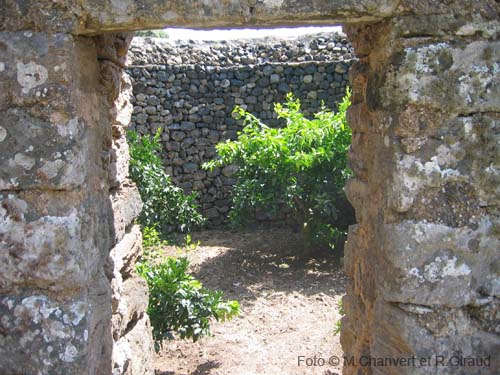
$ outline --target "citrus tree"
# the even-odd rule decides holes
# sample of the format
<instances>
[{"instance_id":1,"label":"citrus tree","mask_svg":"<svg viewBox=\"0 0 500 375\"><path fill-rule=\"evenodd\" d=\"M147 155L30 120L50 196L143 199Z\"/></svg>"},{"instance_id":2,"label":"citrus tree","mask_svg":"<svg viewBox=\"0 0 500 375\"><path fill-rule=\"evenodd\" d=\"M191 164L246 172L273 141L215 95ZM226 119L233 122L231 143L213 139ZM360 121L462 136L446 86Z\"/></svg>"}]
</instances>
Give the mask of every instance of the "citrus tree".
<instances>
[{"instance_id":1,"label":"citrus tree","mask_svg":"<svg viewBox=\"0 0 500 375\"><path fill-rule=\"evenodd\" d=\"M204 168L209 169L235 163L239 168L236 174L236 182L232 192L232 209L229 216L233 221L242 222L253 217L256 210L277 210L284 205L290 207L295 223L301 226L307 245L319 245L328 244L331 248L347 229L343 209L352 209L346 200L343 188L351 172L347 165L347 151L351 142L351 131L346 120L346 111L350 103L350 91L348 90L336 113L323 107L312 119L306 118L301 112L301 101L288 94L284 104L276 103L274 109L278 117L285 120L285 126L281 128L271 128L257 118L240 107L234 108L235 116L243 119L244 126L237 139L219 143L216 147L218 157L204 164Z\"/></svg>"}]
</instances>

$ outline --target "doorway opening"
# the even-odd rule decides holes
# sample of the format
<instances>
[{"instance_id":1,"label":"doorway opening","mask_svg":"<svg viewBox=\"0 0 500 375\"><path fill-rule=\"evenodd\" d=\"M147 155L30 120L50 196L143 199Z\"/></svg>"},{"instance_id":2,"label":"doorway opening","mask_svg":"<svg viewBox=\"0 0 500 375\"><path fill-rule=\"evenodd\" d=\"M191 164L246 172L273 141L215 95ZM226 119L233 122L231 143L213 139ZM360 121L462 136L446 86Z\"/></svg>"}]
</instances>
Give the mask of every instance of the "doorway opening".
<instances>
[{"instance_id":1,"label":"doorway opening","mask_svg":"<svg viewBox=\"0 0 500 375\"><path fill-rule=\"evenodd\" d=\"M288 37L283 36L284 30L276 31L274 36L253 38L263 30L246 31L247 38L235 40L236 32L218 31L227 37L214 41L199 40L222 38L209 31L198 40L195 32L185 34L183 40L176 40L172 30L166 30L161 34L135 38L129 50L128 71L133 85L131 130L142 136L152 136L160 130L161 156L165 170L175 184L188 194L195 193L201 213L208 219L204 230L192 233L193 242L201 242L188 253L191 264L190 271L210 289L222 290L228 298L241 301L241 315L230 322L213 324L214 337L206 337L195 343L176 340L167 342L157 356L156 371L161 374L180 373L239 373L246 370L260 373L293 372L300 366L306 367L312 358L342 357L338 336L341 314L341 297L345 290L346 278L342 270L342 248L314 254L304 254L301 234L290 226L290 212L257 211L248 225L236 231L228 229L228 214L232 208L231 191L236 181L236 169L229 166L215 170L204 170L202 164L217 157L216 145L227 140L236 140L244 122L233 114L235 104L272 126L283 128L284 124L273 111L273 104L283 102L287 93L291 92L300 99L305 116L310 119L324 106L337 110L348 85L347 71L355 59L353 50L344 34L337 29L292 31ZM351 206L338 209L345 228L355 221ZM178 256L179 246L167 245L162 250L167 256ZM340 372L341 363L332 366L324 364L333 371Z\"/></svg>"}]
</instances>

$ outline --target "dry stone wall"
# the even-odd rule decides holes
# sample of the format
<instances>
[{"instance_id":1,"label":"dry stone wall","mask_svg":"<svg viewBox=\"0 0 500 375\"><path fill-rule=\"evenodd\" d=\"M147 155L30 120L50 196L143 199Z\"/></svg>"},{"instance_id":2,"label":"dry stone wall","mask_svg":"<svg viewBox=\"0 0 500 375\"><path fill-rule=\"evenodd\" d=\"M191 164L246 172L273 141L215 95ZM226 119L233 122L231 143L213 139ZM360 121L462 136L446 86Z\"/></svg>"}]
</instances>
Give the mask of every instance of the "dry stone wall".
<instances>
[{"instance_id":1,"label":"dry stone wall","mask_svg":"<svg viewBox=\"0 0 500 375\"><path fill-rule=\"evenodd\" d=\"M134 96L132 100L134 107L130 128L142 134L154 134L158 128L162 128L163 158L167 173L172 176L174 183L188 192L197 191L202 212L209 220L210 227L224 223L230 207L230 194L234 179L235 165L207 172L200 167L202 163L212 159L215 155L215 145L227 139L235 139L243 121L233 117L232 112L235 105L239 105L271 126L283 126L282 121L277 119L273 109L273 103L282 102L289 91L301 100L304 113L310 117L321 108L322 103L333 110L344 95L348 81L347 71L355 59L353 50L345 35L335 34L313 34L294 39L280 40L271 38L241 41L207 42L181 41L153 38L134 38L129 54L128 71L132 78ZM257 215L258 220L278 219L282 215L272 216L263 212Z\"/></svg>"}]
</instances>

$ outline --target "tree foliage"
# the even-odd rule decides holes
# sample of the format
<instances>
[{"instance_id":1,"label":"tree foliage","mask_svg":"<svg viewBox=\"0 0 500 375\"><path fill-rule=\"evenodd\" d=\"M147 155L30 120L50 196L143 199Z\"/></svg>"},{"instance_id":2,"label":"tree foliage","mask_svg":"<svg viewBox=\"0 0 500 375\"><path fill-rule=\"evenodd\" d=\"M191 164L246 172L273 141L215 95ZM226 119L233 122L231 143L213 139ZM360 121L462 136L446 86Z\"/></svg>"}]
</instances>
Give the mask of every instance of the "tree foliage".
<instances>
[{"instance_id":1,"label":"tree foliage","mask_svg":"<svg viewBox=\"0 0 500 375\"><path fill-rule=\"evenodd\" d=\"M318 244L325 243L332 245L345 229L339 208L347 205L343 188L351 172L347 165L347 151L351 142L351 131L346 120L346 111L351 102L349 89L336 114L324 107L311 119L306 118L300 111L301 103L289 93L284 104L275 104L275 111L278 117L285 120L286 126L282 128L271 128L240 107L235 108L236 115L244 119L244 127L237 140L220 143L216 146L218 158L204 164L207 169L233 164L238 165L239 169L236 175L237 182L232 191L233 206L229 216L235 221L242 222L253 217L256 210L276 210L284 204L291 208L297 223L302 226L306 238L309 242Z\"/></svg>"}]
</instances>

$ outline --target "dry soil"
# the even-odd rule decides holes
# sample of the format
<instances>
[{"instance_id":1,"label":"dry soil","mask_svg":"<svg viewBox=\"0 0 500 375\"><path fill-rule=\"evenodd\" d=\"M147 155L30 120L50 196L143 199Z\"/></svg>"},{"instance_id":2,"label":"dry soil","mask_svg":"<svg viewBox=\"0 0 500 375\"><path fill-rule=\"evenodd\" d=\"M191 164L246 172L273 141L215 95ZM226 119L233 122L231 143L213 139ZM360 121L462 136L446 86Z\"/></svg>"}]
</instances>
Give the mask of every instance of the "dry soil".
<instances>
[{"instance_id":1,"label":"dry soil","mask_svg":"<svg viewBox=\"0 0 500 375\"><path fill-rule=\"evenodd\" d=\"M346 278L341 268L338 254L331 253L312 256L299 255L302 251L302 243L298 235L284 229L237 232L213 230L194 233L193 239L202 243L197 248L188 252L191 264L192 273L207 287L224 291L226 298L239 300L241 307L241 315L230 322L212 324L213 336L204 338L195 343L189 341L175 340L166 343L156 359L156 375L212 374L216 375L341 374L341 366L335 364L335 358L343 356L338 337L334 332L336 321L340 319L338 303L344 293ZM171 246L164 249L169 256L179 254L179 248Z\"/></svg>"}]
</instances>

